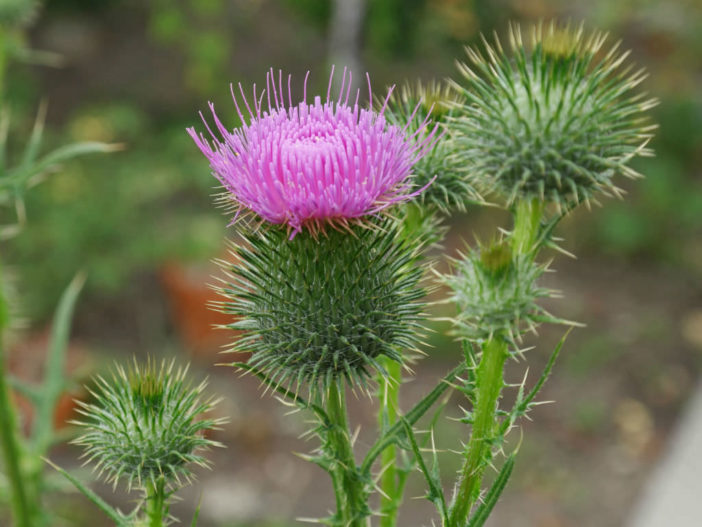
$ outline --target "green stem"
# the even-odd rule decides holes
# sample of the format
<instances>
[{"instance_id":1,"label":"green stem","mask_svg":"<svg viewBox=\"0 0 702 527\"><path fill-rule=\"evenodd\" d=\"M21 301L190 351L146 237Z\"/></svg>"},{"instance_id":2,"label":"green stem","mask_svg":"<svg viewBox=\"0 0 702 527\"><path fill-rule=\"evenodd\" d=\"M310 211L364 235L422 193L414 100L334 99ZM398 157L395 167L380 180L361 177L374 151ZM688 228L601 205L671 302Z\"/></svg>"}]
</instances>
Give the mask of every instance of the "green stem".
<instances>
[{"instance_id":1,"label":"green stem","mask_svg":"<svg viewBox=\"0 0 702 527\"><path fill-rule=\"evenodd\" d=\"M7 50L8 46L7 39L7 32L4 28L0 28L0 106L4 105L5 77L8 61L8 55Z\"/></svg>"},{"instance_id":2,"label":"green stem","mask_svg":"<svg viewBox=\"0 0 702 527\"><path fill-rule=\"evenodd\" d=\"M504 364L508 356L507 342L497 335L484 344L482 356L476 372L477 387L472 431L470 440L465 451L465 460L461 473L459 487L449 517L449 527L463 527L473 506L479 497L485 468L491 457L490 448L497 422L496 416L497 402L504 384L503 377Z\"/></svg>"},{"instance_id":3,"label":"green stem","mask_svg":"<svg viewBox=\"0 0 702 527\"><path fill-rule=\"evenodd\" d=\"M517 202L514 214L514 229L512 235L512 249L514 253L524 255L528 254L534 249L539 237L541 221L544 210L544 205L542 201L535 198L530 200L521 200Z\"/></svg>"},{"instance_id":4,"label":"green stem","mask_svg":"<svg viewBox=\"0 0 702 527\"><path fill-rule=\"evenodd\" d=\"M327 397L327 414L330 420L327 441L328 445L335 460L335 464L332 476L336 495L337 515L344 527L363 527L363 519L366 515L366 497L362 483L359 477L351 442L346 404L345 389L334 380L329 387Z\"/></svg>"},{"instance_id":5,"label":"green stem","mask_svg":"<svg viewBox=\"0 0 702 527\"><path fill-rule=\"evenodd\" d=\"M398 511L402 498L397 475L397 454L395 445L391 444L381 453L381 466L383 471L379 484L381 492L380 505L381 514L379 523L380 527L392 527L396 525ZM386 430L397 422L397 417L399 410L399 393L402 375L401 364L395 361L387 359L383 365L387 372L387 376L382 376L379 380L379 397L380 401L379 418L379 427L381 431Z\"/></svg>"},{"instance_id":6,"label":"green stem","mask_svg":"<svg viewBox=\"0 0 702 527\"><path fill-rule=\"evenodd\" d=\"M6 361L3 346L0 346L0 445L3 455L6 474L10 484L11 504L12 516L17 527L27 527L31 525L25 482L19 463L20 459L17 437L17 425L14 407L10 399L9 387L7 381Z\"/></svg>"},{"instance_id":7,"label":"green stem","mask_svg":"<svg viewBox=\"0 0 702 527\"><path fill-rule=\"evenodd\" d=\"M7 381L7 369L3 337L9 321L9 311L4 294L4 285L2 281L2 274L0 271L0 446L3 455L5 468L10 486L10 497L12 514L16 527L28 527L32 526L29 504L27 497L26 482L20 466L21 454L18 443L18 429L14 406L11 400L10 390Z\"/></svg>"},{"instance_id":8,"label":"green stem","mask_svg":"<svg viewBox=\"0 0 702 527\"><path fill-rule=\"evenodd\" d=\"M147 502L146 507L147 511L148 527L163 527L165 518L167 513L167 508L165 486L165 480L161 477L155 482L149 482L146 489L147 495Z\"/></svg>"}]
</instances>

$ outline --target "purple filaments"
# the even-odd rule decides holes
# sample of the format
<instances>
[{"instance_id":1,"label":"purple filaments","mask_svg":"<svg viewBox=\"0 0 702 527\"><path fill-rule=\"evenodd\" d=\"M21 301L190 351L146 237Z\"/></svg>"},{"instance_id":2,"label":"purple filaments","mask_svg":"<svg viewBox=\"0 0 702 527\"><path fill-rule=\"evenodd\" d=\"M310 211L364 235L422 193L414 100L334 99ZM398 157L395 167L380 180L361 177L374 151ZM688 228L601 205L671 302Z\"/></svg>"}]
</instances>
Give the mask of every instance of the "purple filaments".
<instances>
[{"instance_id":1,"label":"purple filaments","mask_svg":"<svg viewBox=\"0 0 702 527\"><path fill-rule=\"evenodd\" d=\"M332 68L326 100L316 96L311 104L307 102L306 75L302 102L293 107L289 75L287 81L287 105L283 91L282 72L278 75L278 86L272 69L267 75L267 89L257 96L254 84L252 107L248 103L240 83L239 88L248 120L244 115L232 87L234 104L243 124L239 129L228 131L215 114L213 104L209 104L219 136L215 135L205 121L211 141L189 127L188 132L208 159L213 173L225 188L239 213L248 209L269 222L290 226L293 236L304 227L316 232L327 223L345 223L363 216L375 214L395 203L408 200L424 189L412 190L409 176L412 166L434 145L437 129L426 131L427 121L411 136L406 136L406 130L386 123L383 113L359 107L357 90L354 103L350 106L351 74L344 71L339 96L334 102L330 97L333 74ZM265 96L268 111L262 108ZM372 101L370 83L368 79L369 97Z\"/></svg>"}]
</instances>

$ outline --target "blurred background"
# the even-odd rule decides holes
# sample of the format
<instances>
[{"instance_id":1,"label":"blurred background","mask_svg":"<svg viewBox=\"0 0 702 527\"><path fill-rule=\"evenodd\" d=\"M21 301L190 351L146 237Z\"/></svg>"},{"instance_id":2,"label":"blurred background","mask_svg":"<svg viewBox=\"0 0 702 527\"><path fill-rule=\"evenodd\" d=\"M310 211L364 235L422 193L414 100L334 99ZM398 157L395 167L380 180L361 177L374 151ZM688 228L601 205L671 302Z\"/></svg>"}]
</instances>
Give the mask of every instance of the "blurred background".
<instances>
[{"instance_id":1,"label":"blurred background","mask_svg":"<svg viewBox=\"0 0 702 527\"><path fill-rule=\"evenodd\" d=\"M205 160L184 131L187 126L201 127L197 113L212 99L226 125L236 125L228 83L261 84L269 67L282 68L300 82L309 69L314 90L325 88L330 64L350 65L356 73L369 72L377 95L390 84L455 76L454 60L464 58L463 46L477 43L480 33L505 35L508 21L569 20L610 32L651 75L642 88L662 100L652 113L660 128L653 144L657 157L636 163L646 180L618 182L629 192L624 201L606 200L601 208L579 211L559 227L565 249L578 255L577 261L555 253L549 285L561 290L565 298L548 305L553 312L588 325L573 332L542 397L558 403L542 406L525 426L515 474L492 521L492 526L622 526L664 451L681 409L695 388L702 364L702 3L697 0L594 0L579 3L557 0L50 0L38 12L26 39L28 47L53 53L49 65L12 64L6 80L16 133L26 137L40 101L48 102L47 145L90 139L124 144L123 151L73 160L27 196L28 226L20 236L3 244L3 261L12 273L24 328L15 331L11 362L16 374L30 379L40 372L50 318L63 288L78 270L85 270L89 279L77 307L69 362L75 385L56 412L55 425L61 429L72 416L72 398L86 396L81 384L113 362L149 354L193 362L196 375L210 375L212 391L225 398L218 411L231 421L216 437L228 447L212 454L216 470L199 473L199 481L183 492L174 514L186 519L202 497L202 526L287 527L297 518L325 515L332 502L325 473L293 455L315 446L297 439L304 428L304 416L290 415L270 396L261 396L256 382L213 364L229 359L217 353L232 335L210 327L228 320L204 307L218 271L210 261L225 254L224 238L234 236L227 219L213 204L214 181ZM414 367L418 376L405 387L408 405L457 360L456 344L440 335L447 327L437 325L427 357ZM476 208L452 219L445 250L451 255L476 233L492 233L497 226L509 227L506 214ZM78 495L56 495L57 525L109 525L92 505ZM527 355L531 372L539 371L561 331L545 327ZM408 499L402 526L430 525L432 506L419 499ZM438 430L441 447L455 450L468 435L464 425L443 419ZM373 433L372 403L362 398L353 401L354 416L362 425L360 444ZM52 457L79 472L76 448L59 445ZM97 486L108 500L128 505L135 497ZM441 457L447 481L453 477L459 459L449 454ZM510 364L508 380L521 381L528 364ZM420 478L411 481L408 498L423 495ZM451 400L447 413L458 416L458 400Z\"/></svg>"}]
</instances>

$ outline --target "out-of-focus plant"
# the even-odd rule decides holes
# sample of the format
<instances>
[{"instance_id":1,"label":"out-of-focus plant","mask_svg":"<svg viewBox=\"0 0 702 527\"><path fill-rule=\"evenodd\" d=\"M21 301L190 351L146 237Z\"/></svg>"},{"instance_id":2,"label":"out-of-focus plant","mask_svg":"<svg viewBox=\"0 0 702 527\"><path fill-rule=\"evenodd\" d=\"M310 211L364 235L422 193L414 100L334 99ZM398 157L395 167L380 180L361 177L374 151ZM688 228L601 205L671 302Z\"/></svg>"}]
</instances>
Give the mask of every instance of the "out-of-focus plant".
<instances>
[{"instance_id":1,"label":"out-of-focus plant","mask_svg":"<svg viewBox=\"0 0 702 527\"><path fill-rule=\"evenodd\" d=\"M377 111L361 108L345 71L338 95L322 97L308 97L305 86L301 103L292 103L290 78L270 71L264 90L234 101L243 126L230 132L213 112L208 138L189 130L225 190L221 200L235 212L246 237L234 247L235 261L223 264L228 273L221 287L223 311L237 316L230 327L242 332L231 350L249 353L249 360L232 364L255 375L291 406L310 412L317 422L308 432L319 439L319 448L308 458L330 474L337 510L321 522L340 527L362 527L376 514L382 527L396 526L408 473L419 469L443 527L483 526L511 476L518 449L506 436L531 409L560 352L565 338L555 347L543 372L531 387L523 380L510 407L501 406L506 361L523 356L522 336L545 322L576 325L548 314L538 302L553 293L539 285L546 265L536 262L543 247L558 248L552 233L561 219L577 207L619 193L618 179L639 176L629 163L636 157L650 155L647 145L653 130L645 114L656 102L634 90L645 76L624 65L627 54L605 46L606 36L552 23L535 27L526 37L518 26L511 27L508 51L498 40L467 50L471 65L460 64L461 80L452 83L455 97L442 90L406 92L396 99L384 98ZM420 340L420 277L431 267L424 250L442 236L434 215L451 211L478 197L477 189L512 212L513 230L501 230L492 242L470 248L453 261L453 270L437 277L451 291L446 301L455 306L454 331L464 350L458 365L411 409L401 413L399 393L405 367ZM460 421L471 426L453 496L446 497L432 431L442 405L422 436L416 425L450 389L465 396L467 408ZM379 403L378 436L359 462L345 404L346 389L366 391L375 377ZM498 471L487 488L483 479L489 466ZM370 497L380 495L380 510L372 510ZM392 204L399 213L383 218ZM436 102L436 117L428 109Z\"/></svg>"},{"instance_id":2,"label":"out-of-focus plant","mask_svg":"<svg viewBox=\"0 0 702 527\"><path fill-rule=\"evenodd\" d=\"M229 11L230 3L223 0L184 0L178 1L158 0L150 3L149 33L156 42L178 48L185 56L185 84L191 90L197 93L202 93L209 90L218 83L221 77L221 72L230 56L234 35L229 26L223 23Z\"/></svg>"},{"instance_id":3,"label":"out-of-focus plant","mask_svg":"<svg viewBox=\"0 0 702 527\"><path fill-rule=\"evenodd\" d=\"M68 381L65 376L65 357L73 308L84 280L81 274L73 280L64 293L55 314L42 384L35 386L11 377L7 369L6 353L7 334L12 322L16 308L6 296L6 275L0 273L0 445L2 452L4 470L8 485L12 521L19 527L34 527L49 524L51 516L42 507L42 497L49 487L44 477L44 467L42 459L56 440L52 424L56 404ZM26 221L25 196L30 189L57 169L61 163L80 155L113 151L116 146L94 142L77 143L61 147L44 154L41 147L44 124L45 106L41 106L33 129L23 149L17 151L9 144L10 116L12 104L6 97L5 74L10 60L27 58L33 55L23 47L23 31L38 8L38 2L16 0L2 3L0 7L0 204L13 212L11 221L0 228L0 237L3 243L21 233ZM34 419L29 437L23 438L12 398L11 387L23 394L34 407Z\"/></svg>"},{"instance_id":4,"label":"out-of-focus plant","mask_svg":"<svg viewBox=\"0 0 702 527\"><path fill-rule=\"evenodd\" d=\"M70 123L69 130L74 138L93 136L109 141L118 138L140 146L119 153L119 163L108 157L95 157L68 164L60 177L49 181L27 197L27 206L33 213L33 226L12 245L12 259L24 261L21 277L27 284L26 297L29 317L35 320L44 318L50 308L50 303L60 292L56 284L70 276L76 265L80 265L91 275L86 287L86 300L98 298L123 298L133 291L139 275L169 261L201 261L220 251L223 227L205 210L210 200L208 183L192 176L202 169L202 161L186 150L189 146L182 136L182 128L155 131L155 126L135 110L122 104L85 107ZM53 255L50 262L41 256L48 251Z\"/></svg>"}]
</instances>

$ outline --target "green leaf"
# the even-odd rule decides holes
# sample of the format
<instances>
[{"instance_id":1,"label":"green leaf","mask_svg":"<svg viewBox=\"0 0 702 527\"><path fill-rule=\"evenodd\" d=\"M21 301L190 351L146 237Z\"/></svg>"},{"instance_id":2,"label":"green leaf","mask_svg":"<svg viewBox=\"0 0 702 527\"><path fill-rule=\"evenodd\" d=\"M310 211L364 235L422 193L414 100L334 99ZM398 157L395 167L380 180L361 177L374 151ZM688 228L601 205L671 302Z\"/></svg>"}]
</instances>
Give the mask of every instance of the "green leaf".
<instances>
[{"instance_id":1,"label":"green leaf","mask_svg":"<svg viewBox=\"0 0 702 527\"><path fill-rule=\"evenodd\" d=\"M400 421L410 444L419 468L423 475L429 487L427 495L427 499L433 503L441 516L442 522L445 525L448 520L448 511L445 500L438 473L438 466L436 463L436 454L434 451L434 467L430 472L424 461L420 450L418 446L411 426L406 418L402 417Z\"/></svg>"},{"instance_id":2,"label":"green leaf","mask_svg":"<svg viewBox=\"0 0 702 527\"><path fill-rule=\"evenodd\" d=\"M554 349L550 356L548 361L537 382L534 386L523 399L521 391L512 410L510 419L505 419L500 428L500 434L504 434L514 422L517 416L522 415L528 410L529 406L545 383L551 372L565 342L572 329L571 327L564 335Z\"/></svg>"},{"instance_id":3,"label":"green leaf","mask_svg":"<svg viewBox=\"0 0 702 527\"><path fill-rule=\"evenodd\" d=\"M83 142L63 146L56 149L43 157L39 160L25 165L21 165L11 171L11 183L17 187L22 188L32 177L45 172L60 163L82 155L97 153L107 153L119 150L123 147L118 144L109 144L98 142Z\"/></svg>"},{"instance_id":4,"label":"green leaf","mask_svg":"<svg viewBox=\"0 0 702 527\"><path fill-rule=\"evenodd\" d=\"M495 481L487 493L482 504L478 508L474 514L470 519L466 527L482 527L492 511L503 491L512 473L515 461L516 452L513 452L506 460Z\"/></svg>"},{"instance_id":5,"label":"green leaf","mask_svg":"<svg viewBox=\"0 0 702 527\"><path fill-rule=\"evenodd\" d=\"M42 138L44 127L47 108L47 104L44 101L40 104L30 138L24 150L20 167L27 168L36 160L40 146Z\"/></svg>"},{"instance_id":6,"label":"green leaf","mask_svg":"<svg viewBox=\"0 0 702 527\"><path fill-rule=\"evenodd\" d=\"M130 523L127 517L108 504L94 492L66 471L45 458L41 458L47 463L61 474L74 485L76 489L84 495L102 511L113 521L114 521L117 527L129 527Z\"/></svg>"},{"instance_id":7,"label":"green leaf","mask_svg":"<svg viewBox=\"0 0 702 527\"><path fill-rule=\"evenodd\" d=\"M451 385L452 381L466 369L466 364L462 362L444 377L437 386L413 407L404 417L407 422L412 425L416 423L441 396ZM398 421L383 434L371 447L360 466L361 473L368 473L374 462L386 447L398 440L399 433L404 433L404 428L402 422Z\"/></svg>"},{"instance_id":8,"label":"green leaf","mask_svg":"<svg viewBox=\"0 0 702 527\"><path fill-rule=\"evenodd\" d=\"M196 527L201 507L201 498L199 502L196 509L191 523L191 527Z\"/></svg>"},{"instance_id":9,"label":"green leaf","mask_svg":"<svg viewBox=\"0 0 702 527\"><path fill-rule=\"evenodd\" d=\"M41 393L38 387L21 379L8 375L7 380L11 388L12 388L28 399L32 404L37 405L41 399Z\"/></svg>"},{"instance_id":10,"label":"green leaf","mask_svg":"<svg viewBox=\"0 0 702 527\"><path fill-rule=\"evenodd\" d=\"M56 404L66 383L65 374L65 359L68 343L71 323L76 302L85 281L84 273L78 273L64 291L55 314L51 332L42 385L40 389L36 417L32 437L32 445L36 456L42 456L46 453L51 443L53 415Z\"/></svg>"},{"instance_id":11,"label":"green leaf","mask_svg":"<svg viewBox=\"0 0 702 527\"><path fill-rule=\"evenodd\" d=\"M546 365L540 377L535 385L524 400L524 404L527 405L531 403L538 393L546 381L550 374L556 361L565 342L571 330L570 328L564 335L552 352Z\"/></svg>"}]
</instances>

